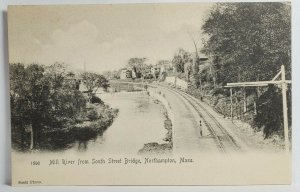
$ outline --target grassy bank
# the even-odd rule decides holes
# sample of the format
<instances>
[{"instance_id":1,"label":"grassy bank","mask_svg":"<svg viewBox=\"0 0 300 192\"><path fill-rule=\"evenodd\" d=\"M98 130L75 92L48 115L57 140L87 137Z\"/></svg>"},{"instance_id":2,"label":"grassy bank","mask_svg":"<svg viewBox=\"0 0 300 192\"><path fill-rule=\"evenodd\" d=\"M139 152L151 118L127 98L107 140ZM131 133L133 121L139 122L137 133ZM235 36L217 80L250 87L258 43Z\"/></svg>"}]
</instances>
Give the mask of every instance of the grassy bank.
<instances>
[{"instance_id":1,"label":"grassy bank","mask_svg":"<svg viewBox=\"0 0 300 192\"><path fill-rule=\"evenodd\" d=\"M241 99L233 99L233 122L236 126L237 133L247 137L251 145L255 145L256 148L273 151L280 151L284 149L283 127L282 127L266 136L264 126L260 127L257 126L255 121L256 115L254 111L254 104L255 98L251 95L247 97L246 107L247 111L244 111L244 101ZM189 94L211 106L215 111L223 115L224 118L231 119L231 106L230 95L229 90L220 89L218 90L212 90L203 96L199 89L190 88L185 91ZM291 128L289 131L290 142L291 140Z\"/></svg>"}]
</instances>

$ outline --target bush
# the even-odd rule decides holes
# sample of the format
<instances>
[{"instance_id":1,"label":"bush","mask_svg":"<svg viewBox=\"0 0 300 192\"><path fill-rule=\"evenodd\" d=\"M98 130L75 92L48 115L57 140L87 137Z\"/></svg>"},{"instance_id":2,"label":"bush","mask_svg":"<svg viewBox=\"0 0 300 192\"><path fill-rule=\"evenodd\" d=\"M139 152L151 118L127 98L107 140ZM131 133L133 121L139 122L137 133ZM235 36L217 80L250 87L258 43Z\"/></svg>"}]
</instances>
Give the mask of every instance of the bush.
<instances>
[{"instance_id":1,"label":"bush","mask_svg":"<svg viewBox=\"0 0 300 192\"><path fill-rule=\"evenodd\" d=\"M269 138L272 134L276 133L280 135L284 134L283 133L283 125L282 104L282 98L280 90L276 87L272 85L273 86L269 86L267 91L259 98L258 103L258 112L254 120L255 125L263 129L265 136L265 138ZM288 97L288 104L290 110L291 108L291 100L289 96ZM291 111L289 111L289 123L291 126Z\"/></svg>"},{"instance_id":2,"label":"bush","mask_svg":"<svg viewBox=\"0 0 300 192\"><path fill-rule=\"evenodd\" d=\"M88 110L87 117L90 121L94 121L98 119L99 119L99 116L98 112L94 109L93 109L89 111Z\"/></svg>"},{"instance_id":3,"label":"bush","mask_svg":"<svg viewBox=\"0 0 300 192\"><path fill-rule=\"evenodd\" d=\"M91 100L91 104L92 102L93 104L96 103L100 104L104 104L104 103L100 98L96 96L92 96Z\"/></svg>"}]
</instances>

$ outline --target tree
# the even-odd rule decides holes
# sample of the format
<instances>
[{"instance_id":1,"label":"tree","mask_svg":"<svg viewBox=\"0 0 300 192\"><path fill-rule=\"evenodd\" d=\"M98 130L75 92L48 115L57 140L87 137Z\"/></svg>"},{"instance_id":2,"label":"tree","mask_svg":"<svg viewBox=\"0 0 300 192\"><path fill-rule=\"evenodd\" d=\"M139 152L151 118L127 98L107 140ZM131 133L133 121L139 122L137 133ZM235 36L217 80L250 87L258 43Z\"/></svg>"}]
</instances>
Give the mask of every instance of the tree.
<instances>
[{"instance_id":1,"label":"tree","mask_svg":"<svg viewBox=\"0 0 300 192\"><path fill-rule=\"evenodd\" d=\"M131 69L136 73L136 77L139 78L144 78L145 75L149 72L148 69L149 71L149 66L146 65L145 62L147 59L145 58L130 58L128 62L127 67Z\"/></svg>"},{"instance_id":2,"label":"tree","mask_svg":"<svg viewBox=\"0 0 300 192\"><path fill-rule=\"evenodd\" d=\"M83 80L83 82L86 86L89 94L88 93L89 99L89 103L93 95L95 95L98 89L100 88L104 88L105 91L109 86L109 83L107 79L102 75L94 73L89 72L85 72L81 74L81 76Z\"/></svg>"},{"instance_id":3,"label":"tree","mask_svg":"<svg viewBox=\"0 0 300 192\"><path fill-rule=\"evenodd\" d=\"M208 35L203 52L208 55L212 56L215 70L218 78L217 82L223 84L228 82L243 81L251 81L259 79L262 80L269 80L280 69L280 65L283 64L290 70L291 31L290 14L290 5L282 3L276 3L218 3L212 10L208 18L202 27L205 34Z\"/></svg>"},{"instance_id":4,"label":"tree","mask_svg":"<svg viewBox=\"0 0 300 192\"><path fill-rule=\"evenodd\" d=\"M189 62L191 58L191 54L183 49L179 49L175 54L172 60L173 68L174 68L176 72L180 73L184 73L185 71L184 65Z\"/></svg>"},{"instance_id":5,"label":"tree","mask_svg":"<svg viewBox=\"0 0 300 192\"><path fill-rule=\"evenodd\" d=\"M254 120L255 125L259 127L259 128L263 128L263 132L266 138L270 137L273 133L276 133L283 134L283 132L281 128L283 126L282 105L282 99L281 90L279 89L274 85L270 85L267 91L263 93L261 97L258 100L258 112ZM290 97L291 93L289 90L288 95L289 99L288 101L288 105L291 106L291 101ZM291 116L289 116L289 125L291 125ZM291 111L291 107L289 107L289 110L288 112L290 115Z\"/></svg>"},{"instance_id":6,"label":"tree","mask_svg":"<svg viewBox=\"0 0 300 192\"><path fill-rule=\"evenodd\" d=\"M40 139L41 131L41 125L44 119L48 117L46 112L49 106L47 97L49 93L49 87L47 83L43 77L45 72L43 67L36 64L33 64L28 66L25 70L25 88L24 92L21 97L24 97L28 106L25 106L26 115L25 116L26 120L28 119L30 121L25 121L31 128L31 140L30 149L38 147Z\"/></svg>"},{"instance_id":7,"label":"tree","mask_svg":"<svg viewBox=\"0 0 300 192\"><path fill-rule=\"evenodd\" d=\"M186 81L190 82L190 78L192 74L192 70L193 66L192 59L188 60L184 65L184 69L185 77Z\"/></svg>"},{"instance_id":8,"label":"tree","mask_svg":"<svg viewBox=\"0 0 300 192\"><path fill-rule=\"evenodd\" d=\"M192 68L191 66L192 71L191 74L191 78L192 86L193 84L194 88L198 88L200 84L200 88L202 91L202 84L200 80L201 77L199 72L200 58L198 55L197 57L198 53L193 60L192 63Z\"/></svg>"},{"instance_id":9,"label":"tree","mask_svg":"<svg viewBox=\"0 0 300 192\"><path fill-rule=\"evenodd\" d=\"M120 79L120 71L119 70L115 70L113 71L105 71L103 74L104 77L109 80L118 79Z\"/></svg>"},{"instance_id":10,"label":"tree","mask_svg":"<svg viewBox=\"0 0 300 192\"><path fill-rule=\"evenodd\" d=\"M28 91L24 92L28 86L26 70L23 64L18 63L16 64L11 64L10 67L10 101L11 111L12 133L12 140L17 142L13 142L13 144L16 143L23 149L26 147L25 138L25 129L30 123L30 118L28 114L28 108L30 104L28 98L26 98ZM19 137L18 141L14 138L18 138Z\"/></svg>"},{"instance_id":11,"label":"tree","mask_svg":"<svg viewBox=\"0 0 300 192\"><path fill-rule=\"evenodd\" d=\"M160 69L159 72L159 79L160 81L164 81L167 75L167 71L168 72L172 69L171 65L171 61L169 60L158 60L156 64L156 66Z\"/></svg>"},{"instance_id":12,"label":"tree","mask_svg":"<svg viewBox=\"0 0 300 192\"><path fill-rule=\"evenodd\" d=\"M192 67L191 68L192 70L191 75L191 79L190 79L193 86L197 89L200 84L200 90L202 90L202 86L199 71L200 60L198 44L200 40L200 33L197 34L198 37L196 39L195 36L190 33L189 34L189 35L193 43L195 49L195 53L193 59Z\"/></svg>"},{"instance_id":13,"label":"tree","mask_svg":"<svg viewBox=\"0 0 300 192\"><path fill-rule=\"evenodd\" d=\"M41 134L48 129L52 128L62 128L68 124L74 123L74 119L80 111L84 109L85 104L85 100L82 94L77 90L75 88L74 84L65 80L67 76L64 66L57 63L49 67L36 64L31 64L25 67L23 64L17 63L19 64L10 64L10 80L11 84L10 89L12 126L12 138L13 144L23 149L27 147L28 143L26 140L26 128L31 134L31 138L29 144L29 149L39 148L41 140Z\"/></svg>"},{"instance_id":14,"label":"tree","mask_svg":"<svg viewBox=\"0 0 300 192\"><path fill-rule=\"evenodd\" d=\"M287 73L287 78L290 79L291 69L291 25L290 4L286 3L273 2L269 3L241 3L217 3L210 13L202 28L203 31L206 36L203 52L211 57L213 62L212 66L214 73L214 77L216 84L223 85L230 82L255 81L271 80L277 73L280 69L280 65L285 65ZM248 95L255 95L254 107L258 103L259 97L258 89L244 89L242 90L244 109L245 113L247 110L247 99ZM267 115L263 126L270 127L281 124L279 123L274 123L272 118L277 118L276 115L272 116ZM257 107L257 118L262 118L261 110L269 111L262 107ZM271 132L264 132L268 138L275 130L275 126L274 129L265 128ZM277 105L274 98L266 98L266 101L275 103L271 105ZM279 97L279 92L273 91L274 97ZM268 110L280 110L275 113L279 114L283 111L279 108L273 109Z\"/></svg>"}]
</instances>

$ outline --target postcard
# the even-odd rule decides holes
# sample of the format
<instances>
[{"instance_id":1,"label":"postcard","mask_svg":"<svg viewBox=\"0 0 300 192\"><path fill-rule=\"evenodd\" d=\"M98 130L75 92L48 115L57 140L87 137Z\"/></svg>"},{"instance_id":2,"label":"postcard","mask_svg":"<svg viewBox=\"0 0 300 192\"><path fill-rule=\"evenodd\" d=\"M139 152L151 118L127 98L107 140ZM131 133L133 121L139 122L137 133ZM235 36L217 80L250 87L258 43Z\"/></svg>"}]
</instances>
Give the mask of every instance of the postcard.
<instances>
[{"instance_id":1,"label":"postcard","mask_svg":"<svg viewBox=\"0 0 300 192\"><path fill-rule=\"evenodd\" d=\"M230 3L220 2L200 3L62 5L12 5L8 7L8 30L10 80L12 186L64 185L242 185L265 184L291 184L291 140L292 136L291 111L291 2L238 2Z\"/></svg>"}]
</instances>

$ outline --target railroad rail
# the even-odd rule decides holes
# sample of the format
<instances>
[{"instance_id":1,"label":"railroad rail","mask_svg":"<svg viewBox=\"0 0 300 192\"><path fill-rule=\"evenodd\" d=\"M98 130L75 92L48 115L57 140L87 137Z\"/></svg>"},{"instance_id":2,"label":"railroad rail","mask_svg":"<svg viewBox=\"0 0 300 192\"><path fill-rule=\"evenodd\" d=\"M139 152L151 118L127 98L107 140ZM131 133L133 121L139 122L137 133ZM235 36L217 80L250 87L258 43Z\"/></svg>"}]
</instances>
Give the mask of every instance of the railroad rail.
<instances>
[{"instance_id":1,"label":"railroad rail","mask_svg":"<svg viewBox=\"0 0 300 192\"><path fill-rule=\"evenodd\" d=\"M170 88L166 86L161 86L163 87L174 93L179 95L189 103L195 110L202 120L204 124L205 124L213 138L218 148L221 152L225 152L229 150L230 149L236 151L241 151L241 148L235 140L228 132L212 114L200 103L200 101L188 94L182 91L176 90L172 88Z\"/></svg>"},{"instance_id":2,"label":"railroad rail","mask_svg":"<svg viewBox=\"0 0 300 192\"><path fill-rule=\"evenodd\" d=\"M180 96L183 101L187 101L195 110L199 116L202 120L205 126L207 127L219 150L220 151L225 153L228 151L242 151L242 148L230 134L220 123L201 103L199 100L188 94L182 91L177 89L171 88L168 86L163 85L159 84L156 85L139 82L138 83L132 82L115 82L113 83L130 84L141 85L145 86L146 85L149 87L156 88L161 87L170 91Z\"/></svg>"}]
</instances>

